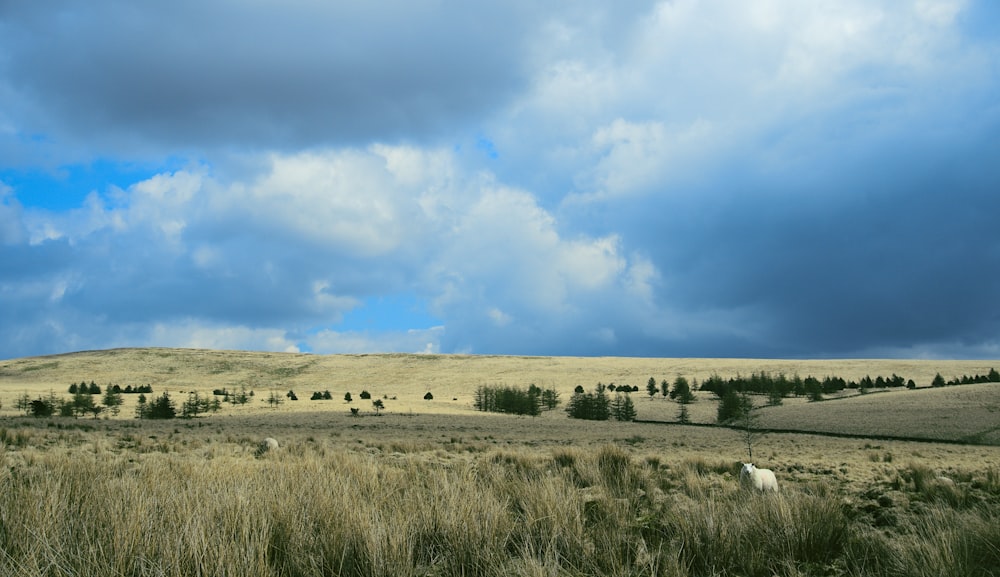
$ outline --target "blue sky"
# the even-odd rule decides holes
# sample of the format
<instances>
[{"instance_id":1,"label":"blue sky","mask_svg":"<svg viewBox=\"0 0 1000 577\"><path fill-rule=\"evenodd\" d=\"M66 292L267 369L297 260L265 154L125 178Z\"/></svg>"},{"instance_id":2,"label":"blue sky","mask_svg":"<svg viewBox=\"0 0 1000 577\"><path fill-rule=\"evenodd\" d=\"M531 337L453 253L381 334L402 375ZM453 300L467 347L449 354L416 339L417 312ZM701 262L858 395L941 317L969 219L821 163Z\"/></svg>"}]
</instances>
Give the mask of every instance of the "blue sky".
<instances>
[{"instance_id":1,"label":"blue sky","mask_svg":"<svg viewBox=\"0 0 1000 577\"><path fill-rule=\"evenodd\" d=\"M126 346L168 346L334 353L387 352L624 356L1000 358L1000 10L986 0L703 1L555 2L415 0L383 3L198 0L142 4L8 1L0 5L0 358Z\"/></svg>"}]
</instances>

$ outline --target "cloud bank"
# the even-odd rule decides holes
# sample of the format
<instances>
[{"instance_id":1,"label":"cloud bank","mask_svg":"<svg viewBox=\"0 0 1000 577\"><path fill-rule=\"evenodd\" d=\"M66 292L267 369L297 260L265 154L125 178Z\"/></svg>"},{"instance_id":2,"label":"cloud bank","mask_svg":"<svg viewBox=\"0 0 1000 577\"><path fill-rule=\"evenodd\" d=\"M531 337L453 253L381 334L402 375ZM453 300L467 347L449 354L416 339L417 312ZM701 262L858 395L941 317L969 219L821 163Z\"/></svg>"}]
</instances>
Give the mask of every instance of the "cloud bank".
<instances>
[{"instance_id":1,"label":"cloud bank","mask_svg":"<svg viewBox=\"0 0 1000 577\"><path fill-rule=\"evenodd\" d=\"M998 12L989 3L968 1L852 2L810 6L785 0L752 2L629 2L613 10L589 1L538 6L525 3L400 2L376 9L344 2L186 2L125 8L113 2L40 6L15 0L0 9L0 269L0 358L90 348L152 345L327 352L389 351L599 355L824 357L855 356L997 357L1000 353L1000 195L1000 100Z\"/></svg>"}]
</instances>

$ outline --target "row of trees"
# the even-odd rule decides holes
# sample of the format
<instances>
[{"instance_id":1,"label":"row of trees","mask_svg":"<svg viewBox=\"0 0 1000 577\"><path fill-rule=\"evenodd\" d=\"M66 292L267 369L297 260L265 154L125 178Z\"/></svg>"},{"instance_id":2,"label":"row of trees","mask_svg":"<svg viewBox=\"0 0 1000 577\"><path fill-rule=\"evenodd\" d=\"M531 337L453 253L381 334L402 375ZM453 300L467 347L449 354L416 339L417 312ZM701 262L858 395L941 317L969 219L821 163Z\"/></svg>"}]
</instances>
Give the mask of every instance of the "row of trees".
<instances>
[{"instance_id":1,"label":"row of trees","mask_svg":"<svg viewBox=\"0 0 1000 577\"><path fill-rule=\"evenodd\" d=\"M117 417L123 403L122 392L116 392L112 387L106 390L99 405L95 400L95 395L91 394L88 386L88 392L81 392L80 387L70 399L55 396L52 392L47 396L33 399L26 393L17 398L15 408L24 411L25 415L39 417L59 416L76 418L89 415L96 419L102 413L107 412ZM148 402L145 393L139 393L136 405L135 416L140 419L167 419L177 417L177 407L168 393L164 393ZM192 392L182 404L180 416L190 418L204 413L220 411L221 406L220 400L201 396L196 392Z\"/></svg>"},{"instance_id":2,"label":"row of trees","mask_svg":"<svg viewBox=\"0 0 1000 577\"><path fill-rule=\"evenodd\" d=\"M987 375L980 375L956 377L948 381L945 380L940 373L937 373L932 383L932 387L940 387L962 385L968 384L991 383L1000 383L1000 372L993 368L991 368Z\"/></svg>"},{"instance_id":3,"label":"row of trees","mask_svg":"<svg viewBox=\"0 0 1000 577\"><path fill-rule=\"evenodd\" d=\"M482 411L534 416L540 415L543 410L553 410L559 403L559 394L553 389L542 389L532 383L528 388L522 389L512 386L482 385L477 388L474 394L473 406L477 410ZM429 392L424 398L428 400L433 398Z\"/></svg>"},{"instance_id":4,"label":"row of trees","mask_svg":"<svg viewBox=\"0 0 1000 577\"><path fill-rule=\"evenodd\" d=\"M812 376L802 378L797 375L790 377L780 373L776 376L763 372L751 374L750 378L739 376L727 380L714 375L701 384L700 390L713 392L721 398L729 390L767 395L771 397L806 396L818 398L825 394L831 394L848 389L872 389L905 387L914 390L917 386L913 379L907 379L894 373L889 377L878 376L873 379L868 375L857 381L827 375L822 381ZM939 372L931 383L931 387L938 387L980 383L1000 383L1000 372L991 368L987 375L962 376L946 381Z\"/></svg>"},{"instance_id":5,"label":"row of trees","mask_svg":"<svg viewBox=\"0 0 1000 577\"><path fill-rule=\"evenodd\" d=\"M248 390L246 386L242 385L238 391L230 391L225 388L213 390L213 395L217 397L222 397L222 402L228 403L232 405L244 405L252 401L255 395L254 390Z\"/></svg>"},{"instance_id":6,"label":"row of trees","mask_svg":"<svg viewBox=\"0 0 1000 577\"><path fill-rule=\"evenodd\" d=\"M637 414L634 404L628 391L623 392L621 388L616 388L614 399L610 398L608 394L609 388L599 382L593 392L585 392L582 386L577 386L573 396L568 402L566 410L570 418L602 421L612 419L620 421L634 421Z\"/></svg>"},{"instance_id":7,"label":"row of trees","mask_svg":"<svg viewBox=\"0 0 1000 577\"><path fill-rule=\"evenodd\" d=\"M46 397L40 397L33 399L26 393L18 397L15 403L15 408L30 416L45 417L56 415L75 418L90 415L95 419L106 410L116 417L119 413L121 405L123 404L122 393L108 389L101 399L101 403L95 402L95 394L90 394L89 387L85 393L79 390L69 399L58 397L51 393Z\"/></svg>"},{"instance_id":8,"label":"row of trees","mask_svg":"<svg viewBox=\"0 0 1000 577\"><path fill-rule=\"evenodd\" d=\"M100 395L102 391L101 387L92 380L89 384L82 382L78 384L74 383L69 386L68 392L75 395L79 393L95 395ZM124 388L116 384L108 385L108 389L116 393L129 394L139 394L143 393L148 394L153 392L151 385L143 385L135 387L128 385Z\"/></svg>"}]
</instances>

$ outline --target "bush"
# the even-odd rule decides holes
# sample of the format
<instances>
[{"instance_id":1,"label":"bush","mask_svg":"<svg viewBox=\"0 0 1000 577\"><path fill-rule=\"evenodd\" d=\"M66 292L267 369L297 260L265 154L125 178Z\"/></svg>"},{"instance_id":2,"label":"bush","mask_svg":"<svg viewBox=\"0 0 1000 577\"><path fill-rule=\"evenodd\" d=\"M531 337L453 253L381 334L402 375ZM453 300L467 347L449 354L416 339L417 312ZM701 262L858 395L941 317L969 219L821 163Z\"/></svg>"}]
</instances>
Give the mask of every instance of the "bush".
<instances>
[{"instance_id":1,"label":"bush","mask_svg":"<svg viewBox=\"0 0 1000 577\"><path fill-rule=\"evenodd\" d=\"M371 398L371 394L366 390L363 390L359 395L362 400L368 400Z\"/></svg>"},{"instance_id":2,"label":"bush","mask_svg":"<svg viewBox=\"0 0 1000 577\"><path fill-rule=\"evenodd\" d=\"M28 408L30 415L36 417L49 417L54 413L55 409L54 403L49 400L44 400L40 398L29 402Z\"/></svg>"}]
</instances>

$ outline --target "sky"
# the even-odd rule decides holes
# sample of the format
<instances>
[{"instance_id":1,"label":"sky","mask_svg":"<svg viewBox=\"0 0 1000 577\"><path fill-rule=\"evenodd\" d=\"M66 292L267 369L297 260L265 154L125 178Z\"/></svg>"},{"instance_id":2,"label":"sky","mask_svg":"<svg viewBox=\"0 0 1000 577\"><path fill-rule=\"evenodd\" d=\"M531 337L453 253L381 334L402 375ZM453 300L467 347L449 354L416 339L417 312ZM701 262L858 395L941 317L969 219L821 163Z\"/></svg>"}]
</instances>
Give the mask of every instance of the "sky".
<instances>
[{"instance_id":1,"label":"sky","mask_svg":"<svg viewBox=\"0 0 1000 577\"><path fill-rule=\"evenodd\" d=\"M992 0L676 0L666 1L262 0L179 0L164 2L2 0L0 4L0 359L119 347L154 346L329 353L413 352L528 355L808 358L1000 358L1000 6Z\"/></svg>"}]
</instances>

